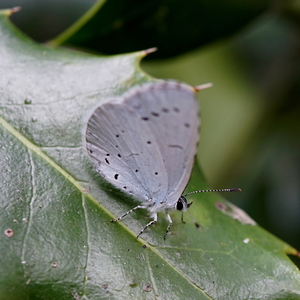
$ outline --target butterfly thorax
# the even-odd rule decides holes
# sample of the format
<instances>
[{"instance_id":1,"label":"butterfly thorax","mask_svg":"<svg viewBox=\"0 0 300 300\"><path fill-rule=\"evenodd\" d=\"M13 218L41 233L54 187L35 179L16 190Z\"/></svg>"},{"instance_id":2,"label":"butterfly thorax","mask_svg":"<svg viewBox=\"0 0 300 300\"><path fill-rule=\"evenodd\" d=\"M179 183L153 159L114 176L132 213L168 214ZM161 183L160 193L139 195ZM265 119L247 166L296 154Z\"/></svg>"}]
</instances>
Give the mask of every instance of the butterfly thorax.
<instances>
[{"instance_id":1,"label":"butterfly thorax","mask_svg":"<svg viewBox=\"0 0 300 300\"><path fill-rule=\"evenodd\" d=\"M178 210L183 212L187 210L192 203L187 203L187 201L185 197L183 196L181 196L178 200L170 204L170 202L167 198L163 201L153 201L151 204L147 203L147 207L150 212L152 213L156 213L162 211L174 210Z\"/></svg>"}]
</instances>

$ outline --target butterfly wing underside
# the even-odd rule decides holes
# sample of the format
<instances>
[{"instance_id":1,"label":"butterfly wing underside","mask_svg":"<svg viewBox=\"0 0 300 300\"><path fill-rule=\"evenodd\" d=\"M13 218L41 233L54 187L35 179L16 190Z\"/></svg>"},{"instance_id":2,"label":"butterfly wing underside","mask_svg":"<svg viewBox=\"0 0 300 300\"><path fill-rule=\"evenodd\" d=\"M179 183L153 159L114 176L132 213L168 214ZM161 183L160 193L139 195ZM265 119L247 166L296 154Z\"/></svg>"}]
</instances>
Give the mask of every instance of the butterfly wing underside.
<instances>
[{"instance_id":1,"label":"butterfly wing underside","mask_svg":"<svg viewBox=\"0 0 300 300\"><path fill-rule=\"evenodd\" d=\"M157 83L146 84L132 89L121 97L107 102L99 106L91 116L88 122L86 132L86 145L89 154L93 159L97 171L109 182L113 185L143 202L155 204L163 209L173 207L182 193L189 180L192 169L197 148L199 120L197 103L195 93L191 87L175 82L155 82Z\"/></svg>"}]
</instances>

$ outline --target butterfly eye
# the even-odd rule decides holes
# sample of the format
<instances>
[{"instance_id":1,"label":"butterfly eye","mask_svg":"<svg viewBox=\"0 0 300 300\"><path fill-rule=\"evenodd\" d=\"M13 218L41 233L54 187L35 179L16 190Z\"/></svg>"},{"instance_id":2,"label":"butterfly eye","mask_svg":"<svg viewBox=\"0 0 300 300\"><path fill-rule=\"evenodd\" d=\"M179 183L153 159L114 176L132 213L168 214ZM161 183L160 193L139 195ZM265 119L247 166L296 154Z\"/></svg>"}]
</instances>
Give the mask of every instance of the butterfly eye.
<instances>
[{"instance_id":1,"label":"butterfly eye","mask_svg":"<svg viewBox=\"0 0 300 300\"><path fill-rule=\"evenodd\" d=\"M187 203L186 198L182 196L181 196L177 202L176 207L176 209L180 211L185 210L186 210L188 206Z\"/></svg>"},{"instance_id":2,"label":"butterfly eye","mask_svg":"<svg viewBox=\"0 0 300 300\"><path fill-rule=\"evenodd\" d=\"M184 206L181 200L179 199L176 205L176 209L180 211L182 210Z\"/></svg>"}]
</instances>

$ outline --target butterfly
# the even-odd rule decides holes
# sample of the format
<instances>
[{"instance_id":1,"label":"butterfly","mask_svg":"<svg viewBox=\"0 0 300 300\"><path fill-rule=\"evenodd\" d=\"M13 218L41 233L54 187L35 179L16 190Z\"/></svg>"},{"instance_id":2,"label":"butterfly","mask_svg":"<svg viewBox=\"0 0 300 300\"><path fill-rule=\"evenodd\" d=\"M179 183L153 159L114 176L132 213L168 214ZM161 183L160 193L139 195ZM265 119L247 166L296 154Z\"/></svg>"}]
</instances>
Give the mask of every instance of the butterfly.
<instances>
[{"instance_id":1,"label":"butterfly","mask_svg":"<svg viewBox=\"0 0 300 300\"><path fill-rule=\"evenodd\" d=\"M168 225L164 238L166 238L172 223L169 211L173 210L186 211L192 203L187 203L186 198L182 194L190 178L197 150L200 122L199 107L195 92L210 86L210 84L194 87L173 81L158 81L145 84L132 88L119 97L108 99L94 110L87 123L85 138L87 151L93 161L96 171L107 181L119 189L137 199L141 203L111 222L118 221L137 209L147 209L150 213L151 221L138 233L137 238L150 226L157 222L157 213L161 211L165 212Z\"/></svg>"}]
</instances>

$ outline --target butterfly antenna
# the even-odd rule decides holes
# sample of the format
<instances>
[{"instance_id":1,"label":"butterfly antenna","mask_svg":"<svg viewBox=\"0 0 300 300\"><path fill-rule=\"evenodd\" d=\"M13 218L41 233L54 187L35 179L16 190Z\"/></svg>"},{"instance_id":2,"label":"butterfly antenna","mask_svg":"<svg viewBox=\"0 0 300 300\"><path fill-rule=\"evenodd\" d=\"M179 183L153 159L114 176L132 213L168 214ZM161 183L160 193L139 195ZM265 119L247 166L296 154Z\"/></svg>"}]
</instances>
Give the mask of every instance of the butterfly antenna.
<instances>
[{"instance_id":1,"label":"butterfly antenna","mask_svg":"<svg viewBox=\"0 0 300 300\"><path fill-rule=\"evenodd\" d=\"M239 188L234 188L230 189L216 189L200 190L191 192L184 195L184 197L185 197L192 194L204 192L230 192L243 191Z\"/></svg>"},{"instance_id":2,"label":"butterfly antenna","mask_svg":"<svg viewBox=\"0 0 300 300\"><path fill-rule=\"evenodd\" d=\"M183 197L185 197L192 194L204 192L230 192L243 191L239 188L234 188L230 189L218 189L200 190L191 192L184 195ZM196 227L196 228L200 229L201 227L195 220L190 213L188 209L187 211L189 215L193 221ZM182 213L181 220L184 224L185 223L183 219L183 211ZM189 206L194 202L192 202L187 206Z\"/></svg>"}]
</instances>

